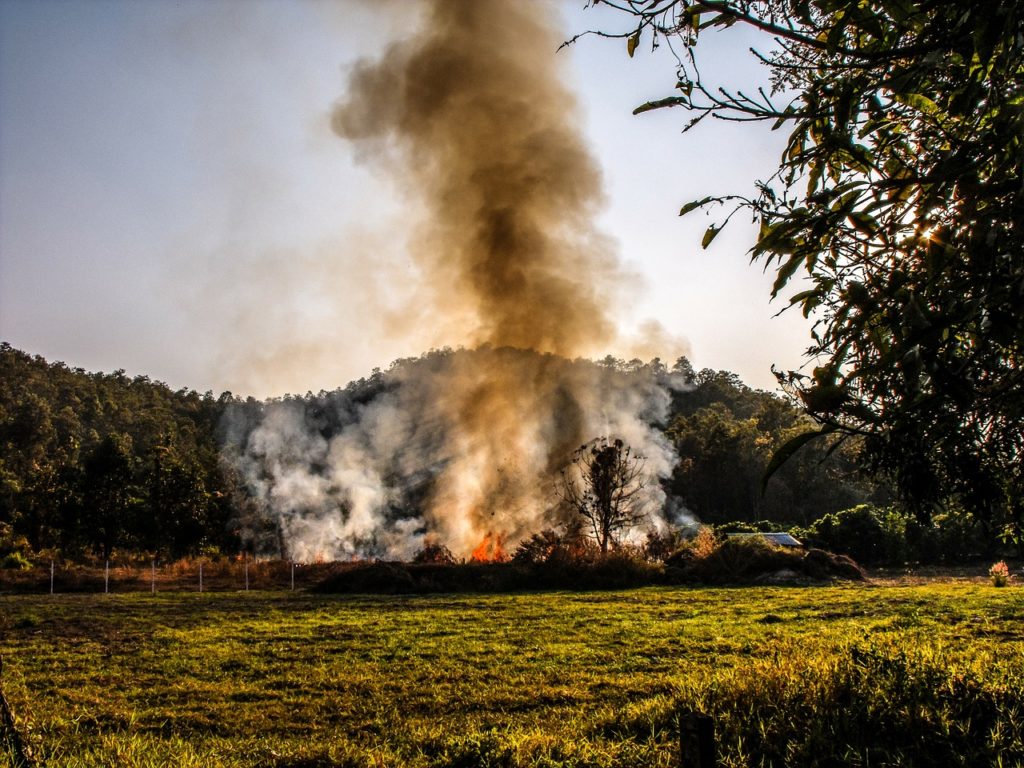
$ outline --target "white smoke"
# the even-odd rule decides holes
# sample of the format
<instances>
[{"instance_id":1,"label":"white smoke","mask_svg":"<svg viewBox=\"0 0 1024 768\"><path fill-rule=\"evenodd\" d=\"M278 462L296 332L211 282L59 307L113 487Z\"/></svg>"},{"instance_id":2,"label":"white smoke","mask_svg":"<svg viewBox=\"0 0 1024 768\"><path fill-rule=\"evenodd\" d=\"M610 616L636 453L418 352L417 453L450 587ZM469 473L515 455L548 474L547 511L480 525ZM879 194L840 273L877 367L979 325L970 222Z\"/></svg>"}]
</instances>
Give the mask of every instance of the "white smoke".
<instances>
[{"instance_id":1,"label":"white smoke","mask_svg":"<svg viewBox=\"0 0 1024 768\"><path fill-rule=\"evenodd\" d=\"M408 559L428 541L442 542L458 556L466 557L489 533L501 535L510 546L538 531L565 523L565 510L559 506L558 477L578 446L596 437L620 438L644 459L645 495L641 503L650 513L647 524L633 532L634 538L673 523L661 482L671 474L677 457L658 426L666 417L672 389L680 383L667 372L646 365L632 370L516 349L483 350L435 353L414 361L405 361L370 382L316 398L269 403L255 427L230 429L234 442L231 452L251 491L276 524L290 556L298 560L366 558ZM227 416L244 422L243 405Z\"/></svg>"}]
</instances>

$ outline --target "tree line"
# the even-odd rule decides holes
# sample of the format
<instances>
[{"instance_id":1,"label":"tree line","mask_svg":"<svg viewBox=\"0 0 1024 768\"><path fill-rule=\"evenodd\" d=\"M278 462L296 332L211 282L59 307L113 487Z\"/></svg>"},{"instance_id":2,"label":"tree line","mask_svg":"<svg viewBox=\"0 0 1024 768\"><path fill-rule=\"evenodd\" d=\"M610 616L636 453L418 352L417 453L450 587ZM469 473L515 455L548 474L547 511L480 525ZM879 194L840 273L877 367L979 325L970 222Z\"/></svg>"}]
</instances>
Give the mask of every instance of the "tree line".
<instances>
[{"instance_id":1,"label":"tree line","mask_svg":"<svg viewBox=\"0 0 1024 768\"><path fill-rule=\"evenodd\" d=\"M121 370L111 374L91 373L20 352L4 342L0 348L0 531L32 551L55 550L72 559L90 554L107 558L116 550L159 552L170 558L200 552L204 547L237 548L238 539L231 526L244 502L244 492L219 457L216 429L226 399L185 389L177 391L143 376L129 377Z\"/></svg>"},{"instance_id":2,"label":"tree line","mask_svg":"<svg viewBox=\"0 0 1024 768\"><path fill-rule=\"evenodd\" d=\"M91 373L22 352L5 343L0 346L0 525L9 551L18 539L29 552L54 551L72 559L90 556L109 558L113 552L154 554L170 558L259 547L261 526L265 539L273 537L273 522L262 517L231 464L222 459L223 444L237 438L224 434L225 414L230 408L232 429L253 429L270 402L169 387L140 375ZM733 373L695 370L683 357L669 370L657 360L647 363L606 358L600 364L651 376L671 375L682 384L674 389L668 417L660 426L680 457L665 490L672 502L706 523L771 521L778 526L807 525L821 517L864 502L885 502L887 493L858 473L851 447L809 447L776 473L761 492L761 482L773 450L806 424L798 408L779 396L747 387ZM328 432L343 429L346 413L378 395L389 380L378 372L333 391L283 398L304 411L309 422ZM429 358L458 353L447 350L397 362L393 366L410 366Z\"/></svg>"}]
</instances>

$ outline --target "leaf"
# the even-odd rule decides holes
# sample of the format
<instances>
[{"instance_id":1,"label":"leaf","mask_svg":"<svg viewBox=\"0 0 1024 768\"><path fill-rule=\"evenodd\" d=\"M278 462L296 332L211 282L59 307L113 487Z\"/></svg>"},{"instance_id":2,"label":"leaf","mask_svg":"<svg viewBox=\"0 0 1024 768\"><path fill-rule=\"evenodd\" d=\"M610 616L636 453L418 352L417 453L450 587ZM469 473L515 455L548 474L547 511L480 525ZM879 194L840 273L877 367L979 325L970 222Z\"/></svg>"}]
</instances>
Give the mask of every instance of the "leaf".
<instances>
[{"instance_id":1,"label":"leaf","mask_svg":"<svg viewBox=\"0 0 1024 768\"><path fill-rule=\"evenodd\" d=\"M712 224L705 232L701 242L702 248L706 249L722 229Z\"/></svg>"},{"instance_id":2,"label":"leaf","mask_svg":"<svg viewBox=\"0 0 1024 768\"><path fill-rule=\"evenodd\" d=\"M870 215L862 211L852 211L846 216L856 229L869 236L873 237L879 235L880 226L878 222Z\"/></svg>"},{"instance_id":3,"label":"leaf","mask_svg":"<svg viewBox=\"0 0 1024 768\"><path fill-rule=\"evenodd\" d=\"M640 30L638 29L633 35L628 38L627 45L627 52L630 58L632 58L638 45L640 37Z\"/></svg>"},{"instance_id":4,"label":"leaf","mask_svg":"<svg viewBox=\"0 0 1024 768\"><path fill-rule=\"evenodd\" d=\"M738 21L734 14L721 13L699 26L703 28L714 26L723 26L727 28L732 26Z\"/></svg>"},{"instance_id":5,"label":"leaf","mask_svg":"<svg viewBox=\"0 0 1024 768\"><path fill-rule=\"evenodd\" d=\"M808 290L802 291L790 297L790 303L791 305L803 302L811 298L819 295L820 293L819 289L812 289Z\"/></svg>"},{"instance_id":6,"label":"leaf","mask_svg":"<svg viewBox=\"0 0 1024 768\"><path fill-rule=\"evenodd\" d=\"M804 259L802 254L797 254L790 257L788 261L782 266L778 270L776 278L772 288L771 297L776 297L795 272Z\"/></svg>"},{"instance_id":7,"label":"leaf","mask_svg":"<svg viewBox=\"0 0 1024 768\"><path fill-rule=\"evenodd\" d=\"M712 201L714 198L709 196L699 200L691 201L684 205L679 212L679 216L683 216L690 212L703 206Z\"/></svg>"},{"instance_id":8,"label":"leaf","mask_svg":"<svg viewBox=\"0 0 1024 768\"><path fill-rule=\"evenodd\" d=\"M662 99L648 102L634 109L632 114L636 115L645 112L656 109L681 105L689 105L689 100L683 97L669 97Z\"/></svg>"},{"instance_id":9,"label":"leaf","mask_svg":"<svg viewBox=\"0 0 1024 768\"><path fill-rule=\"evenodd\" d=\"M769 480L774 474L793 454L810 441L824 436L835 431L835 428L830 425L826 425L817 430L813 430L796 435L781 446L774 452L765 470L761 483L761 495L765 493Z\"/></svg>"},{"instance_id":10,"label":"leaf","mask_svg":"<svg viewBox=\"0 0 1024 768\"><path fill-rule=\"evenodd\" d=\"M921 94L915 93L894 93L893 98L897 101L905 104L923 113L930 115L936 115L941 111L938 105L931 99Z\"/></svg>"}]
</instances>

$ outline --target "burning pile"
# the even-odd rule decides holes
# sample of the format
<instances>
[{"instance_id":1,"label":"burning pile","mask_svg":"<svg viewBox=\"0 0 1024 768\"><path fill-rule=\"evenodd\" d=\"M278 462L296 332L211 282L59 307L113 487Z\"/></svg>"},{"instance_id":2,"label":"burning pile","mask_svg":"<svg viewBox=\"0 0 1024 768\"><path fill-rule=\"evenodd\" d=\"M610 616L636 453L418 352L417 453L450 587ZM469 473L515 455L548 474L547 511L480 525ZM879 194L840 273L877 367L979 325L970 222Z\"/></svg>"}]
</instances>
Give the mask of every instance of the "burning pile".
<instances>
[{"instance_id":1,"label":"burning pile","mask_svg":"<svg viewBox=\"0 0 1024 768\"><path fill-rule=\"evenodd\" d=\"M599 435L616 435L648 457L647 470L655 479L671 471L671 449L652 426L668 402L664 378L634 375L571 358L602 353L616 338L610 310L626 277L610 244L592 222L602 200L600 172L575 127L580 121L572 95L557 78L559 37L548 5L488 0L460 3L434 0L417 35L390 46L377 62L361 62L351 74L349 93L333 112L333 129L427 209L411 252L425 288L418 321L451 330L454 340L476 351L434 355L388 372L381 390L360 403L334 403L340 428L328 435L290 403L270 408L261 424L238 441L236 458L266 509L277 519L295 558L320 549L337 557L351 552L406 557L429 535L446 542L457 556L504 558L504 546L559 520L550 485L577 446ZM660 487L650 482L651 508L661 507Z\"/></svg>"},{"instance_id":2,"label":"burning pile","mask_svg":"<svg viewBox=\"0 0 1024 768\"><path fill-rule=\"evenodd\" d=\"M470 558L471 562L484 563L506 562L511 558L504 549L505 535L487 532L481 542L472 552Z\"/></svg>"}]
</instances>

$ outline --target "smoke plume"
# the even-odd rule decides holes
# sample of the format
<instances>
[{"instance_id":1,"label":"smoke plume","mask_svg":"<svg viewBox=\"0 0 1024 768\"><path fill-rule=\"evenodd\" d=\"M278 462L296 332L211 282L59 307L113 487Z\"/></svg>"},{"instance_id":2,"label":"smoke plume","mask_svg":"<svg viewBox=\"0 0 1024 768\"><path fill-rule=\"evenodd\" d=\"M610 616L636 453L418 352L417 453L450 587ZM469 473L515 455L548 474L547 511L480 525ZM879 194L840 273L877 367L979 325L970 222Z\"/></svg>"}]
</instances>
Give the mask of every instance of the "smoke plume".
<instances>
[{"instance_id":1,"label":"smoke plume","mask_svg":"<svg viewBox=\"0 0 1024 768\"><path fill-rule=\"evenodd\" d=\"M437 354L395 367L359 397L329 397L316 407L332 412L330 430L309 423L309 404L281 403L270 406L258 426L236 441L238 457L260 499L277 518L296 557L376 553L407 555L426 538L435 537L459 555L467 555L489 532L514 541L558 521L552 482L579 444L601 435L620 437L646 457L652 509L664 502L657 480L672 471L672 450L653 426L668 405L665 377L570 359L603 354L616 339L613 315L630 276L622 269L612 244L593 224L603 199L600 169L581 138L578 106L560 78L559 42L551 5L500 0L433 0L417 33L352 70L347 97L332 112L333 131L353 145L362 160L390 175L412 209L424 212L411 253L424 290L410 316L452 331L475 352Z\"/></svg>"}]
</instances>

